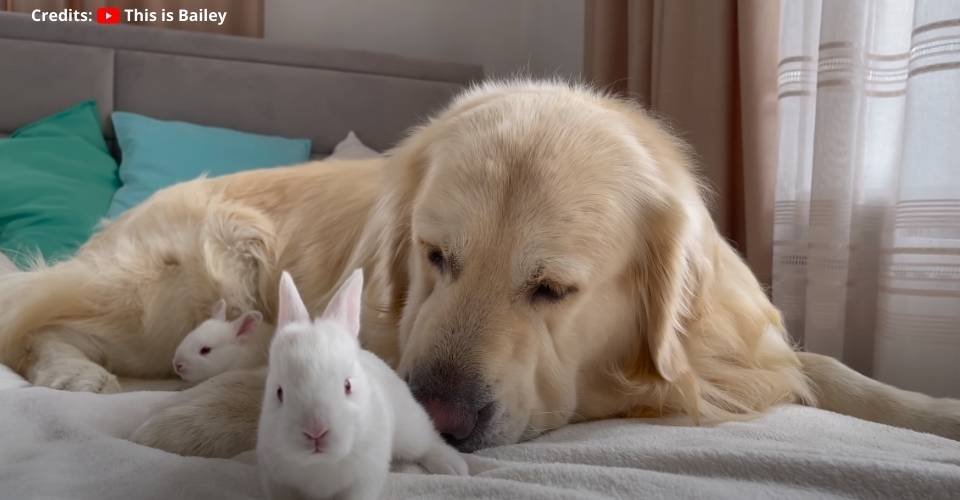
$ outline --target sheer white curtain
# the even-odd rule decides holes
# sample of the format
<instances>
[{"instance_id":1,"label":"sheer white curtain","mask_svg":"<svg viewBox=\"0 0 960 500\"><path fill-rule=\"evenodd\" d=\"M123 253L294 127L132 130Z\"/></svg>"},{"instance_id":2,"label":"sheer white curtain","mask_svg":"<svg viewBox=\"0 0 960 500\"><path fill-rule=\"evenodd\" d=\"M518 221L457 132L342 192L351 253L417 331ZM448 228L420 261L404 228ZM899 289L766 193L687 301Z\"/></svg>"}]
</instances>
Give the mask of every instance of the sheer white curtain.
<instances>
[{"instance_id":1,"label":"sheer white curtain","mask_svg":"<svg viewBox=\"0 0 960 500\"><path fill-rule=\"evenodd\" d=\"M960 1L954 0L789 0L782 2L779 78L779 146L774 235L773 298L784 314L791 333L807 350L831 355L884 382L937 395L960 396Z\"/></svg>"}]
</instances>

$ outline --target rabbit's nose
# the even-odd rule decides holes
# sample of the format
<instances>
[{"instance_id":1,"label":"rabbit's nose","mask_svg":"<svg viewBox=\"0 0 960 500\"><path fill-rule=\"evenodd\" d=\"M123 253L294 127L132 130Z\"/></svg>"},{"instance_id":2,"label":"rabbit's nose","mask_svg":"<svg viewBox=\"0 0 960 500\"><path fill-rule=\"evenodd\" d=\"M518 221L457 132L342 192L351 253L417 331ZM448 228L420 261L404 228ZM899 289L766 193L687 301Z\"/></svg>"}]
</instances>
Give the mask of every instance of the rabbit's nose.
<instances>
[{"instance_id":1,"label":"rabbit's nose","mask_svg":"<svg viewBox=\"0 0 960 500\"><path fill-rule=\"evenodd\" d=\"M307 439L314 453L322 453L325 446L325 438L328 433L326 428L312 426L303 432L303 434Z\"/></svg>"},{"instance_id":2,"label":"rabbit's nose","mask_svg":"<svg viewBox=\"0 0 960 500\"><path fill-rule=\"evenodd\" d=\"M309 440L313 441L317 441L322 439L328 434L328 429L318 426L313 426L303 431L303 435Z\"/></svg>"},{"instance_id":3,"label":"rabbit's nose","mask_svg":"<svg viewBox=\"0 0 960 500\"><path fill-rule=\"evenodd\" d=\"M183 367L183 363L181 362L177 362L174 367L176 372L179 373L182 371Z\"/></svg>"}]
</instances>

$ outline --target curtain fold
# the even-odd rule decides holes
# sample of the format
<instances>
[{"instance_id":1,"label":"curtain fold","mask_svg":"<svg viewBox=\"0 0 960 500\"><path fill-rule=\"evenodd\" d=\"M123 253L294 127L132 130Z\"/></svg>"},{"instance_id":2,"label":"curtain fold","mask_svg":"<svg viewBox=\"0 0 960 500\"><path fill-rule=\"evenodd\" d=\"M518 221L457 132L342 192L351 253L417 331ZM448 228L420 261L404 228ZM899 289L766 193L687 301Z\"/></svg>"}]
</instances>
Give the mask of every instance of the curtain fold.
<instances>
[{"instance_id":1,"label":"curtain fold","mask_svg":"<svg viewBox=\"0 0 960 500\"><path fill-rule=\"evenodd\" d=\"M960 235L960 3L946 0L888 1L794 0L784 3L781 22L779 77L779 152L775 215L773 300L784 313L790 332L809 350L830 355L883 382L936 395L960 396Z\"/></svg>"},{"instance_id":2,"label":"curtain fold","mask_svg":"<svg viewBox=\"0 0 960 500\"><path fill-rule=\"evenodd\" d=\"M773 205L776 157L776 76L779 3L760 0L729 0L705 2L694 0L588 0L586 8L585 76L594 83L640 101L664 119L694 148L701 175L713 194L710 200L711 213L722 233L738 248L762 283L770 284Z\"/></svg>"}]
</instances>

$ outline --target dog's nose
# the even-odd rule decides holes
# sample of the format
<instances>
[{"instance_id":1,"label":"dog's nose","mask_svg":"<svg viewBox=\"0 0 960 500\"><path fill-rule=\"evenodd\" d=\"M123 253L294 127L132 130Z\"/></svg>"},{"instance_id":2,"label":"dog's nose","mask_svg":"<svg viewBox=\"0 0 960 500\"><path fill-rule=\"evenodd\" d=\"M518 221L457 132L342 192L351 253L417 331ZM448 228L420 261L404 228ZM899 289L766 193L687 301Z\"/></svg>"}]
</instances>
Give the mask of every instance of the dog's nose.
<instances>
[{"instance_id":1,"label":"dog's nose","mask_svg":"<svg viewBox=\"0 0 960 500\"><path fill-rule=\"evenodd\" d=\"M473 451L481 447L491 422L494 405L489 396L489 392L479 377L471 373L467 373L455 366L436 366L429 369L414 370L408 379L412 393L431 418L437 430L446 441L462 451Z\"/></svg>"},{"instance_id":2,"label":"dog's nose","mask_svg":"<svg viewBox=\"0 0 960 500\"><path fill-rule=\"evenodd\" d=\"M435 399L429 399L421 402L440 434L458 441L466 439L473 433L477 422L477 413L467 406Z\"/></svg>"}]
</instances>

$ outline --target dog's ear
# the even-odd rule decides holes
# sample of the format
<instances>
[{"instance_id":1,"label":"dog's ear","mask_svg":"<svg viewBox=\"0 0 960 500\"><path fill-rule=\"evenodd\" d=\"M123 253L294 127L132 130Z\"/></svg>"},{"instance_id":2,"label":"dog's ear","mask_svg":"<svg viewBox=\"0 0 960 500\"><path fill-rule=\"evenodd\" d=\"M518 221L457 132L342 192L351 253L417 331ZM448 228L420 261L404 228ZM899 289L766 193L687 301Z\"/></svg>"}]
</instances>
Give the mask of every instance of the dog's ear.
<instances>
[{"instance_id":1,"label":"dog's ear","mask_svg":"<svg viewBox=\"0 0 960 500\"><path fill-rule=\"evenodd\" d=\"M636 376L656 374L674 385L689 386L691 368L684 342L685 330L695 310L694 304L701 290L703 272L709 270L705 250L711 244L710 237L716 234L705 230L712 227L703 197L703 191L692 171L693 162L687 146L664 124L650 117L648 113L633 103L619 103L617 107L631 123L638 144L645 153L638 161L645 163L639 170L644 175L639 192L645 193L638 214L638 238L634 270L638 328L643 342L633 366L628 371ZM695 387L686 387L685 392L695 391Z\"/></svg>"},{"instance_id":2,"label":"dog's ear","mask_svg":"<svg viewBox=\"0 0 960 500\"><path fill-rule=\"evenodd\" d=\"M392 363L399 354L398 338L394 331L401 320L407 303L411 280L409 264L412 246L412 212L414 201L419 190L426 164L424 151L428 143L423 137L423 133L415 131L412 135L388 153L383 170L380 193L367 221L355 250L351 256L347 268L363 267L367 285L363 300L365 305L362 312L363 333L360 337L365 348L375 351Z\"/></svg>"},{"instance_id":3,"label":"dog's ear","mask_svg":"<svg viewBox=\"0 0 960 500\"><path fill-rule=\"evenodd\" d=\"M696 288L697 278L697 249L689 218L682 206L665 206L648 213L642 232L642 242L637 261L637 287L639 323L653 365L661 377L669 382L677 382L690 368L683 340L685 324L690 318L691 304Z\"/></svg>"}]
</instances>

